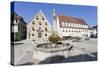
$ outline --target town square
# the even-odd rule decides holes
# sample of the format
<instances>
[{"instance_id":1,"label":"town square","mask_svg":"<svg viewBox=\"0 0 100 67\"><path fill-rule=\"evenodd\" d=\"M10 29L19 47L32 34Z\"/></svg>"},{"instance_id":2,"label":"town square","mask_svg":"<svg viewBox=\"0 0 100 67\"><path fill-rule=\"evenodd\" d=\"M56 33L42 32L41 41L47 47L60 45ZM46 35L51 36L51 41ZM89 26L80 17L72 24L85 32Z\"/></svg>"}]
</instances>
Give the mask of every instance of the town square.
<instances>
[{"instance_id":1,"label":"town square","mask_svg":"<svg viewBox=\"0 0 100 67\"><path fill-rule=\"evenodd\" d=\"M67 61L67 58L63 58L62 61L60 58L59 61L54 60L52 61L60 63L64 62L62 63L70 61L71 62L75 62L76 61L77 62L82 61L86 61L97 60L97 39L93 39L91 38L90 40L86 41L87 40L83 41L85 40L78 42L71 42L71 40L67 41L64 41L70 43L73 45L73 49L70 51L70 55L67 57L69 58ZM14 44L17 46L14 46L15 52L15 58L16 62L15 63L20 65L23 64L27 63L32 64L39 64L40 62L40 61L34 58L33 57L33 53L32 53L34 49L34 45L28 41L24 40L23 41L17 42ZM49 64L49 59L48 62ZM45 61L44 63L46 63Z\"/></svg>"}]
</instances>

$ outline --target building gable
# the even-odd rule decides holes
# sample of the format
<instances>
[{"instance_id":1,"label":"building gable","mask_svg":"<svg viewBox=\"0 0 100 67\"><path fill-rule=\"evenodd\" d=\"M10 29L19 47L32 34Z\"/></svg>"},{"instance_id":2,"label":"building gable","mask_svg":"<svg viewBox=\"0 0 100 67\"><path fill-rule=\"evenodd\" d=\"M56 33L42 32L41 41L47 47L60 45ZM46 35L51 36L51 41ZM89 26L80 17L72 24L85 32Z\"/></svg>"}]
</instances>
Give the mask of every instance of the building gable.
<instances>
[{"instance_id":1,"label":"building gable","mask_svg":"<svg viewBox=\"0 0 100 67\"><path fill-rule=\"evenodd\" d=\"M28 25L32 24L32 21L40 20L43 21L43 20L47 22L48 26L51 27L50 23L49 22L42 11L40 10L32 19L28 24Z\"/></svg>"}]
</instances>

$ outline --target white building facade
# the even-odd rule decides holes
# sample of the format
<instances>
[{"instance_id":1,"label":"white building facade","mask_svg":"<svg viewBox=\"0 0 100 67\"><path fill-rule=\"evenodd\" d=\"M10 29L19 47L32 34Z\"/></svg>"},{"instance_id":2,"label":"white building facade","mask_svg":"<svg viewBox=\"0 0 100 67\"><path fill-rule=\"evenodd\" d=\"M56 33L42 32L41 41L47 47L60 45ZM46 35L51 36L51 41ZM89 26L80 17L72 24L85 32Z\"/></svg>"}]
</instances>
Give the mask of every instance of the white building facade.
<instances>
[{"instance_id":1,"label":"white building facade","mask_svg":"<svg viewBox=\"0 0 100 67\"><path fill-rule=\"evenodd\" d=\"M69 16L66 16L61 15L57 16L57 20L56 18L57 22L57 29L60 36L65 37L65 38L69 36L74 37L78 37L82 38L85 37L89 37L90 35L88 27L88 24L82 19Z\"/></svg>"},{"instance_id":2,"label":"white building facade","mask_svg":"<svg viewBox=\"0 0 100 67\"><path fill-rule=\"evenodd\" d=\"M47 42L48 42L48 37L49 37L51 33L50 34L51 28L50 26L52 25L50 25L48 20L46 18L42 11L40 10L36 15L29 23L27 26L27 39L33 42L40 43L44 42L42 43Z\"/></svg>"},{"instance_id":3,"label":"white building facade","mask_svg":"<svg viewBox=\"0 0 100 67\"><path fill-rule=\"evenodd\" d=\"M90 32L90 37L96 37L97 39L98 32L97 25L89 28Z\"/></svg>"}]
</instances>

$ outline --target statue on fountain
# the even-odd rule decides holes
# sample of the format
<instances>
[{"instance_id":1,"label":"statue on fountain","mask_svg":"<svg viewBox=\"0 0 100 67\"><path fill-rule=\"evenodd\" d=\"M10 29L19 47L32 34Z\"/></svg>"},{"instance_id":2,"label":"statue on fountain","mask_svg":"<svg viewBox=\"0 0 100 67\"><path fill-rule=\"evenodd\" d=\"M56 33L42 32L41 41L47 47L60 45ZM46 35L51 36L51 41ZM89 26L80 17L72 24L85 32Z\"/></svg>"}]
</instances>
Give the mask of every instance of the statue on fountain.
<instances>
[{"instance_id":1,"label":"statue on fountain","mask_svg":"<svg viewBox=\"0 0 100 67\"><path fill-rule=\"evenodd\" d=\"M55 43L61 39L59 35L58 36L57 27L57 23L56 18L57 20L56 16L57 18L56 14L56 10L54 8L53 10L53 25L52 29L51 36L49 36L49 41L53 42L52 43L52 47L56 47L56 44Z\"/></svg>"}]
</instances>

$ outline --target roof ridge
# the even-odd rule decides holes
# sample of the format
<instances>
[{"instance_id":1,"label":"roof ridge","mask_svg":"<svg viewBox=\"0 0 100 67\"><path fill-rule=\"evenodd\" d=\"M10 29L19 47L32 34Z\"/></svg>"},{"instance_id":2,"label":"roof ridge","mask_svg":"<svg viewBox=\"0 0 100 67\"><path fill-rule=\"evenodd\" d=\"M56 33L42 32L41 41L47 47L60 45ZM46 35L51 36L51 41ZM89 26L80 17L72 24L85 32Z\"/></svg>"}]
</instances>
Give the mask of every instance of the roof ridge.
<instances>
[{"instance_id":1,"label":"roof ridge","mask_svg":"<svg viewBox=\"0 0 100 67\"><path fill-rule=\"evenodd\" d=\"M71 16L66 16L62 15L64 16L59 16L57 17L61 20L59 21L67 22L65 21L72 23L81 24L88 25L85 21L84 19Z\"/></svg>"}]
</instances>

